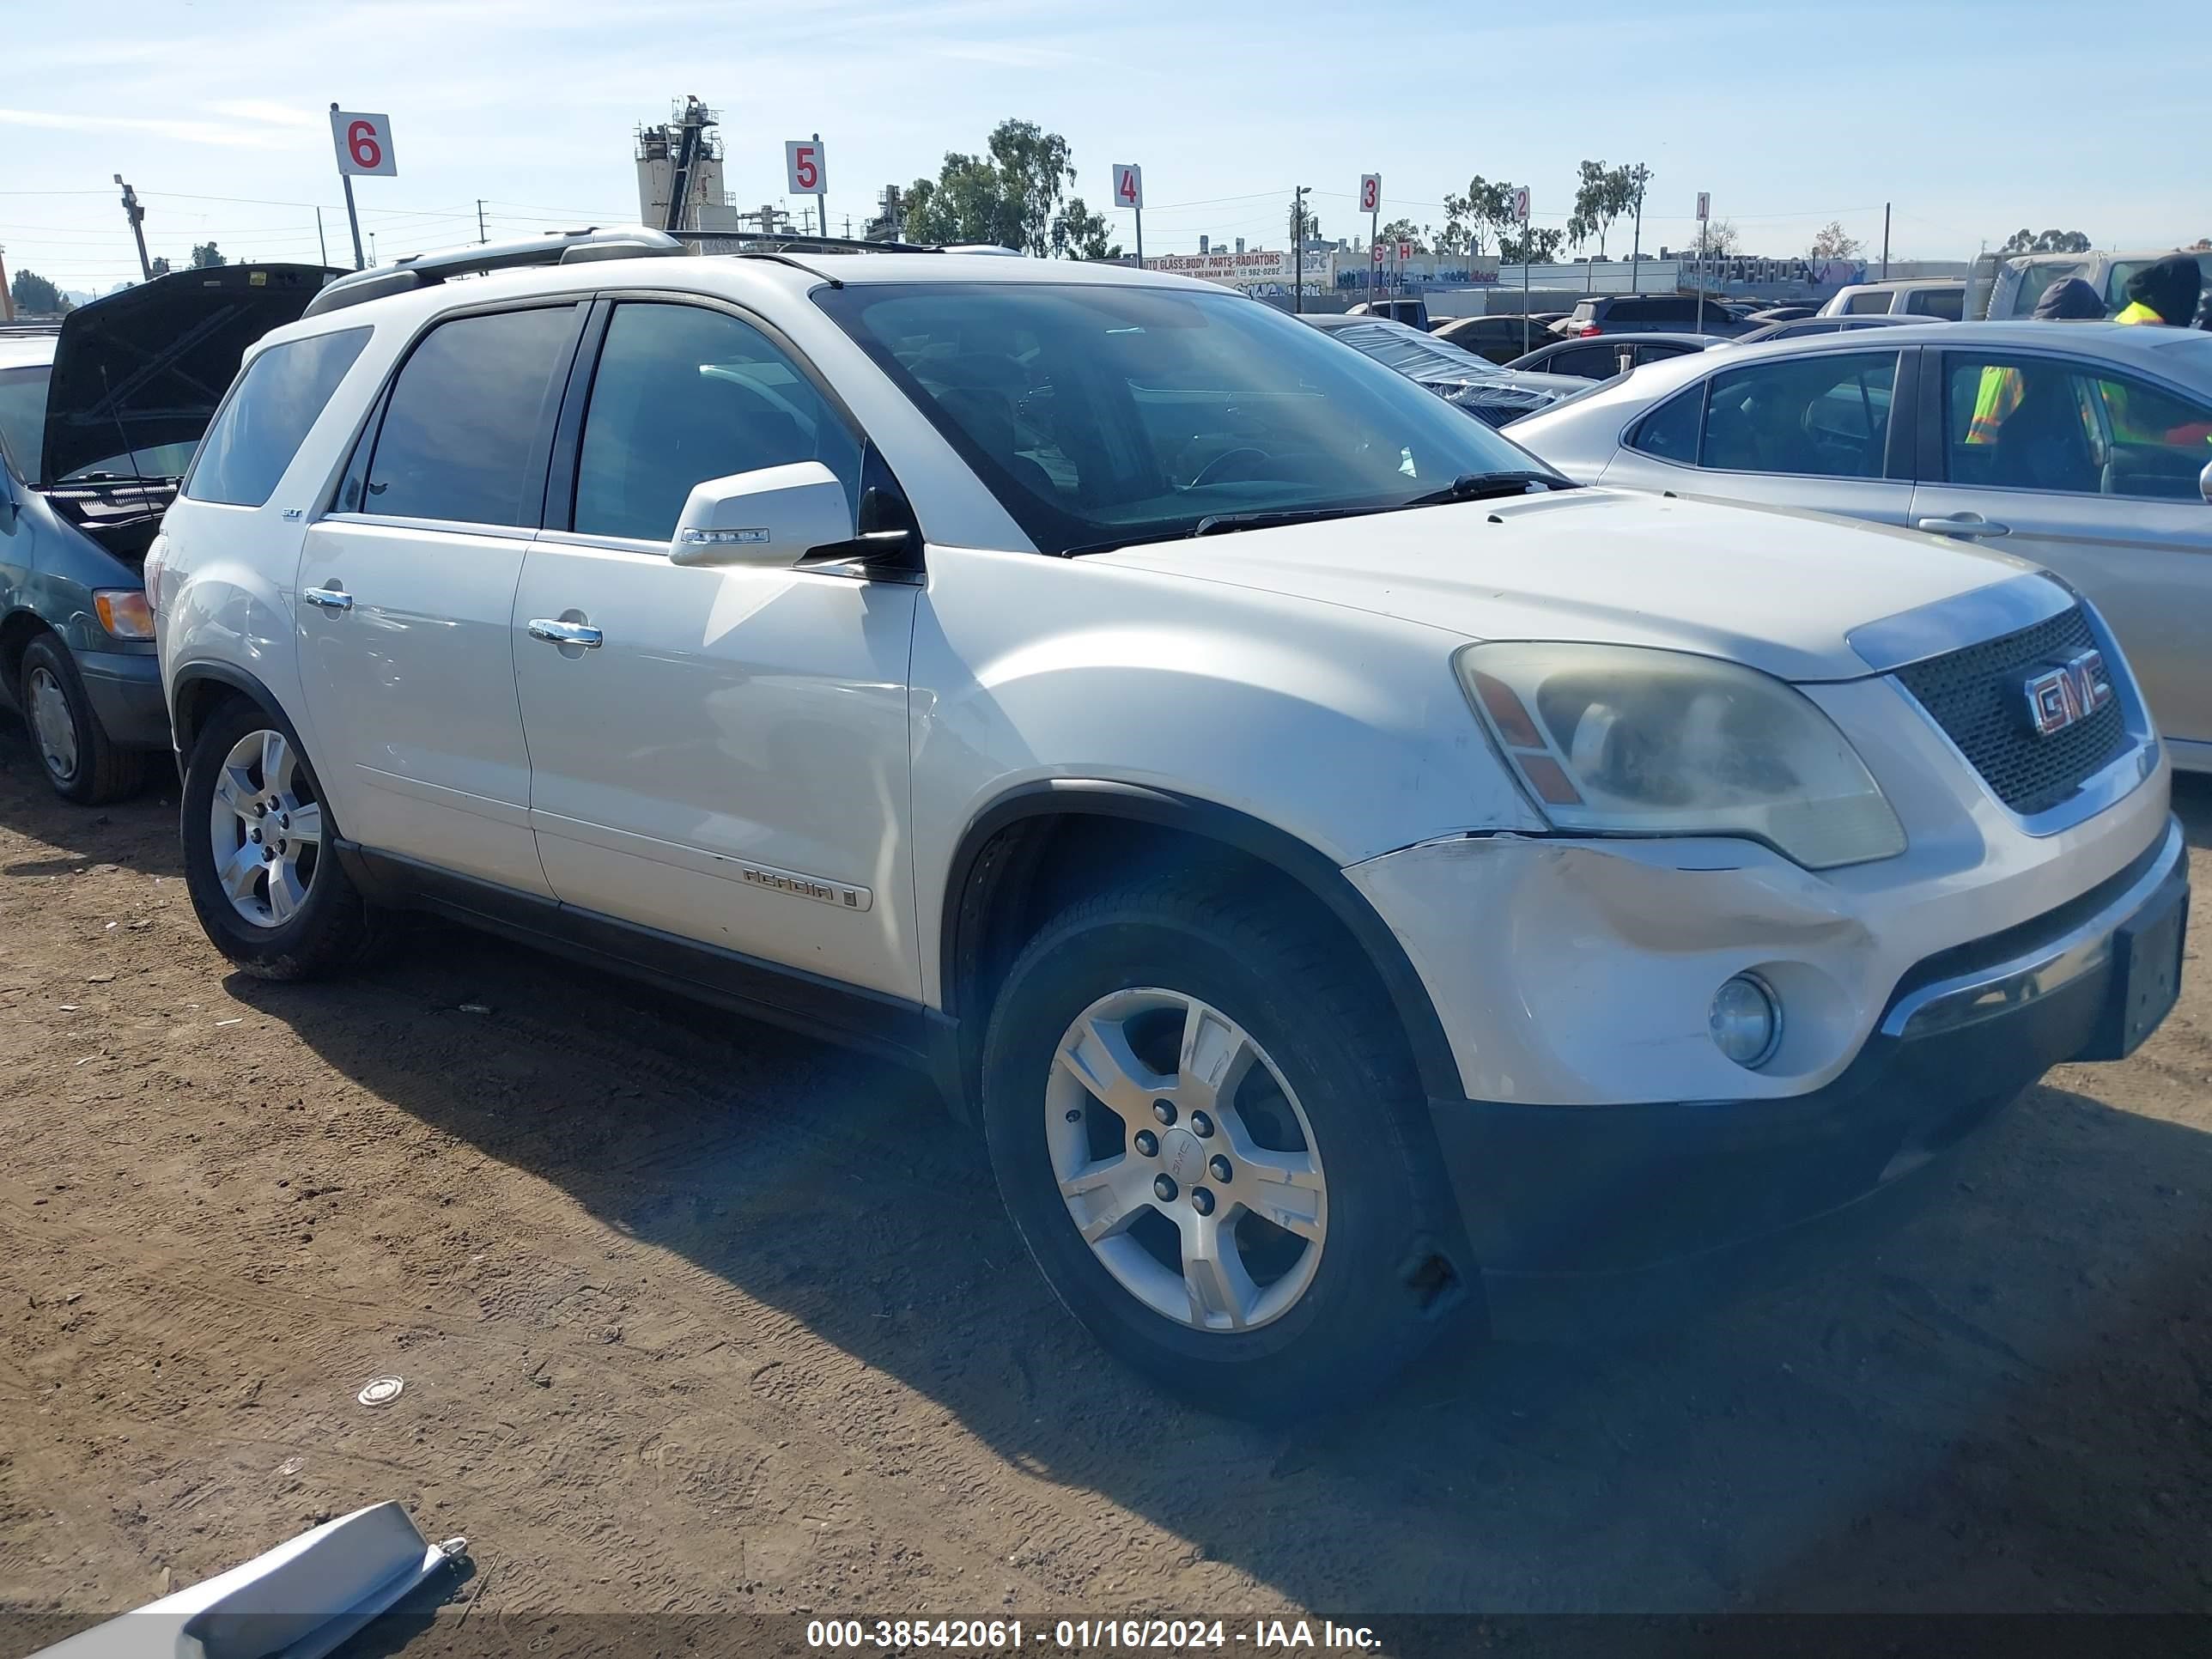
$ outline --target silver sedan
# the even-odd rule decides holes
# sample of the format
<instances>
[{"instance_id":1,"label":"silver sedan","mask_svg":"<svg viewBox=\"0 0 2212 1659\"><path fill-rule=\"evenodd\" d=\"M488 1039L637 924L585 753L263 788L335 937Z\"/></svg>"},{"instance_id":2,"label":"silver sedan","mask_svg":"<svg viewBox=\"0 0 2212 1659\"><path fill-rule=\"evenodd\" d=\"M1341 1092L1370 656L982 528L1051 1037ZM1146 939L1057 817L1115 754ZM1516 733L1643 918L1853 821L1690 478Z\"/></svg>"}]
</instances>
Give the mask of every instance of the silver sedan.
<instances>
[{"instance_id":1,"label":"silver sedan","mask_svg":"<svg viewBox=\"0 0 2212 1659\"><path fill-rule=\"evenodd\" d=\"M2001 550L2057 571L2098 604L2138 673L2179 768L2212 772L2212 333L2157 326L2034 322L1940 324L1722 349L1644 367L1580 398L1513 422L1512 438L1574 479L1771 507L1816 510Z\"/></svg>"}]
</instances>

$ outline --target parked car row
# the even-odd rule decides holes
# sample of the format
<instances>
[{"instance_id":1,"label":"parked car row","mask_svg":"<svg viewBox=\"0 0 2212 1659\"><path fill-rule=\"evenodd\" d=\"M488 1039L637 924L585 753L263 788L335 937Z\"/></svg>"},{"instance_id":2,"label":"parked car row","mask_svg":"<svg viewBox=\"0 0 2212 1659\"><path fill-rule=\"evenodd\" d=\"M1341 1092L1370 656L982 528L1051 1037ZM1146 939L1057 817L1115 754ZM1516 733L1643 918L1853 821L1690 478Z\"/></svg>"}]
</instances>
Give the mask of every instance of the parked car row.
<instances>
[{"instance_id":1,"label":"parked car row","mask_svg":"<svg viewBox=\"0 0 2212 1659\"><path fill-rule=\"evenodd\" d=\"M1207 285L1130 269L914 252L689 258L641 230L463 253L339 280L246 355L145 564L183 786L185 881L208 937L246 972L287 979L345 970L405 908L428 908L922 1066L982 1135L1003 1199L1043 1278L1104 1345L1189 1401L1266 1414L1358 1398L1458 1321L1508 1330L1552 1297L1747 1250L1905 1182L2053 1064L2128 1054L2176 997L2188 887L2165 744L2098 606L2026 564L1928 537L1578 483L1381 357L1453 348L1380 318L1303 322ZM1879 480L1946 430L1936 324L1878 354L1853 338L1680 356L1567 400L1513 431L1596 407L1695 479L1797 446L1830 475ZM1729 374L1815 355L1798 410ZM2153 347L2136 345L2125 418L2152 421ZM2135 453L2106 458L2115 480L2167 473ZM1695 404L1628 408L1657 380Z\"/></svg>"}]
</instances>

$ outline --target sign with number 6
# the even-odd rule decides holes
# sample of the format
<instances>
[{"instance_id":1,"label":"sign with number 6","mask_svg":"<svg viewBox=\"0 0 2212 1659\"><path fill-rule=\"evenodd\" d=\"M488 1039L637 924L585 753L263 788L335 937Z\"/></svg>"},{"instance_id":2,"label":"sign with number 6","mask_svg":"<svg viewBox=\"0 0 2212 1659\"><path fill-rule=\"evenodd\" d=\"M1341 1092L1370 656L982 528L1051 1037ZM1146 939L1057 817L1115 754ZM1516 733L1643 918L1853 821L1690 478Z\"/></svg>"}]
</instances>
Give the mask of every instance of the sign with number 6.
<instances>
[{"instance_id":1,"label":"sign with number 6","mask_svg":"<svg viewBox=\"0 0 2212 1659\"><path fill-rule=\"evenodd\" d=\"M1378 173L1361 175L1358 210L1373 214L1379 210L1382 179Z\"/></svg>"},{"instance_id":2,"label":"sign with number 6","mask_svg":"<svg viewBox=\"0 0 2212 1659\"><path fill-rule=\"evenodd\" d=\"M823 148L818 142L811 140L792 140L785 143L789 193L815 195L826 191L826 162Z\"/></svg>"},{"instance_id":3,"label":"sign with number 6","mask_svg":"<svg viewBox=\"0 0 2212 1659\"><path fill-rule=\"evenodd\" d=\"M389 118L385 114L345 112L333 108L330 115L339 171L343 174L396 177L396 165L391 137Z\"/></svg>"},{"instance_id":4,"label":"sign with number 6","mask_svg":"<svg viewBox=\"0 0 2212 1659\"><path fill-rule=\"evenodd\" d=\"M1113 164L1113 198L1115 207L1127 210L1140 210L1143 205L1143 191L1140 166L1134 164Z\"/></svg>"}]
</instances>

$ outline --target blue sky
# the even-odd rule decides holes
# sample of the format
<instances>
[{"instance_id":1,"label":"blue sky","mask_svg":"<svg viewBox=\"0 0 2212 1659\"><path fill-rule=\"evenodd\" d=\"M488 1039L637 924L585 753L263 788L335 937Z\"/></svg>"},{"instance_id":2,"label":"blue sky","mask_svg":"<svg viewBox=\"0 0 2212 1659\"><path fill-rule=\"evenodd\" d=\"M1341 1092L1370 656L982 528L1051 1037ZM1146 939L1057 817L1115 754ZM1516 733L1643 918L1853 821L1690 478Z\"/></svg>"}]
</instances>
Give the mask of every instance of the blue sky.
<instances>
[{"instance_id":1,"label":"blue sky","mask_svg":"<svg viewBox=\"0 0 2212 1659\"><path fill-rule=\"evenodd\" d=\"M1279 241L1291 186L1304 182L1328 234L1352 234L1358 174L1383 173L1386 215L1440 223L1442 198L1475 173L1530 184L1540 223L1564 218L1579 160L1644 161L1654 169L1645 245L1692 240L1694 192L1706 188L1753 252L1797 252L1831 217L1878 246L1883 201L1894 202L1893 256L1958 258L2023 225L2083 229L2100 245L2166 245L2212 233L2199 150L2206 117L2203 13L2160 0L2114 11L2022 1L1789 7L1698 0L1668 6L1581 0L1568 7L1060 0L795 0L778 5L641 0L333 0L285 8L225 0L123 0L91 9L7 0L0 43L0 248L70 289L103 290L137 270L111 175L120 171L141 192L152 250L179 261L210 235L232 255L313 258L318 202L338 263L345 234L325 117L329 101L392 115L400 176L357 186L380 257L474 238L478 196L496 233L636 216L631 131L690 92L724 112L728 184L744 204L782 198L782 140L820 131L830 161L832 229L864 217L879 185L933 173L946 149L975 149L998 119L1018 115L1068 137L1086 198L1103 206L1112 161L1144 165L1147 252L1194 248L1199 233Z\"/></svg>"}]
</instances>

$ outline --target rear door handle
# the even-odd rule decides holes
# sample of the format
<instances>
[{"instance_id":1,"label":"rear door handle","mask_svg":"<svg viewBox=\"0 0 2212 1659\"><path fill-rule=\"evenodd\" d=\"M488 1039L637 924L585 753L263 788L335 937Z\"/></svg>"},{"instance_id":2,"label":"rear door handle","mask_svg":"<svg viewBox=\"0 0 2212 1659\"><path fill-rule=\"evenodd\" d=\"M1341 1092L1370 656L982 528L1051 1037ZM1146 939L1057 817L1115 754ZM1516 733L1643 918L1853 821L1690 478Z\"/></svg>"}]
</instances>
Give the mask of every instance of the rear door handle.
<instances>
[{"instance_id":1,"label":"rear door handle","mask_svg":"<svg viewBox=\"0 0 2212 1659\"><path fill-rule=\"evenodd\" d=\"M1951 516L1923 517L1915 520L1915 527L1923 532L1967 538L1990 538L2007 536L2011 533L2010 526L1986 520L1976 514L1963 514Z\"/></svg>"},{"instance_id":2,"label":"rear door handle","mask_svg":"<svg viewBox=\"0 0 2212 1659\"><path fill-rule=\"evenodd\" d=\"M560 645L571 645L586 647L599 647L603 642L603 631L597 627L552 619L532 619L527 623L527 631L532 639Z\"/></svg>"},{"instance_id":3,"label":"rear door handle","mask_svg":"<svg viewBox=\"0 0 2212 1659\"><path fill-rule=\"evenodd\" d=\"M310 587L303 590L301 597L309 604L328 610L342 611L350 610L355 603L353 597L340 588Z\"/></svg>"}]
</instances>

